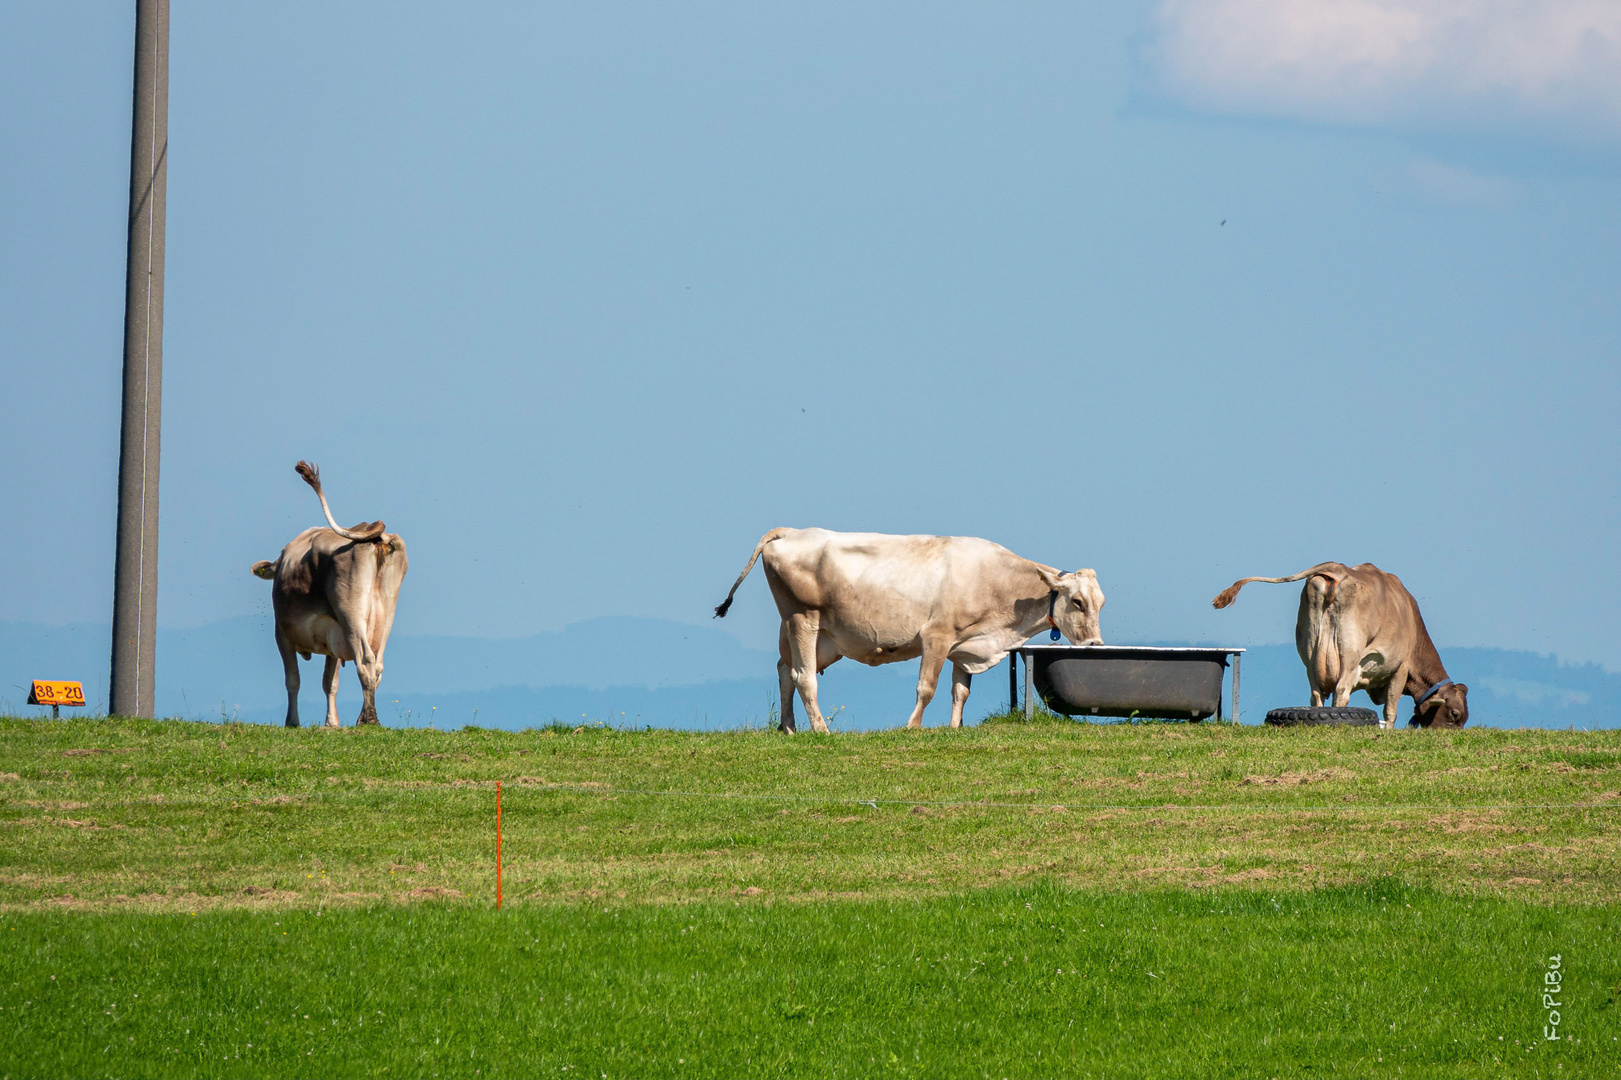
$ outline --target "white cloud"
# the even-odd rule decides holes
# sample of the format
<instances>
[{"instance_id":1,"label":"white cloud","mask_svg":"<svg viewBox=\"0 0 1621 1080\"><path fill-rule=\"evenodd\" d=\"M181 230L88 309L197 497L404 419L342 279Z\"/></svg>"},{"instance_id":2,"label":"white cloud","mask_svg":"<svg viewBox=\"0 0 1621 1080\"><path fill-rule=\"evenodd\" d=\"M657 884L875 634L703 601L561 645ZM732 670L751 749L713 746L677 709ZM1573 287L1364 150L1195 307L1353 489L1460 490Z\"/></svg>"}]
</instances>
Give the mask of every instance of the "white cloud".
<instances>
[{"instance_id":1,"label":"white cloud","mask_svg":"<svg viewBox=\"0 0 1621 1080\"><path fill-rule=\"evenodd\" d=\"M1174 93L1192 106L1217 110L1350 123L1485 127L1551 127L1565 132L1621 133L1621 0L1161 0L1153 55Z\"/></svg>"}]
</instances>

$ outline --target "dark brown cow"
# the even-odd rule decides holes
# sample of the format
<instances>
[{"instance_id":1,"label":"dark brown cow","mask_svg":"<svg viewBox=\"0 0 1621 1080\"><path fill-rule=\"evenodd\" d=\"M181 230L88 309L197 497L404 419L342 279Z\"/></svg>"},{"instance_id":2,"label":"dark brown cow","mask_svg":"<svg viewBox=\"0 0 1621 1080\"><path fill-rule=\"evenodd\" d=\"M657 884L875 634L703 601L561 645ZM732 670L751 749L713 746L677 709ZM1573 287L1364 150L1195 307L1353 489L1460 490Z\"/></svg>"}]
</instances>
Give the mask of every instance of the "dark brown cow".
<instances>
[{"instance_id":1,"label":"dark brown cow","mask_svg":"<svg viewBox=\"0 0 1621 1080\"><path fill-rule=\"evenodd\" d=\"M329 510L316 467L300 460L295 470L317 493L329 527L308 528L285 547L276 562L260 561L251 568L254 575L274 582L272 594L276 643L283 659L288 700L286 727L298 727L299 656L325 655L322 685L327 698L326 727L340 727L336 706L339 669L344 661L355 663L365 698L357 724L378 724L374 695L383 669L383 654L393 621L399 589L408 566L405 544L399 536L387 533L381 520L347 529L338 526Z\"/></svg>"},{"instance_id":2,"label":"dark brown cow","mask_svg":"<svg viewBox=\"0 0 1621 1080\"><path fill-rule=\"evenodd\" d=\"M1212 601L1217 609L1228 607L1245 584L1252 582L1285 583L1305 579L1296 626L1296 647L1307 669L1313 706L1320 706L1329 694L1336 706L1347 706L1351 692L1361 688L1384 709L1381 727L1393 727L1401 694L1411 695L1415 703L1413 722L1423 726L1461 727L1468 721L1467 685L1451 682L1422 619L1417 603L1398 578L1367 563L1352 568L1331 561L1287 577L1249 577L1236 582Z\"/></svg>"}]
</instances>

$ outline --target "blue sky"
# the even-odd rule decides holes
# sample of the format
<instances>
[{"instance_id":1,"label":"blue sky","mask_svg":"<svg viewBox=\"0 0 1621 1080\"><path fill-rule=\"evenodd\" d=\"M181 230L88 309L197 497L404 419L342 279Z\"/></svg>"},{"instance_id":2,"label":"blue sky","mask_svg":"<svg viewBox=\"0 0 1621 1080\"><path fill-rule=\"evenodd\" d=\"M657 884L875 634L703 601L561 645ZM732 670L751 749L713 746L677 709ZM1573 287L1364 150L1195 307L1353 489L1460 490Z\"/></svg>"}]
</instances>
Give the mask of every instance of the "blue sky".
<instances>
[{"instance_id":1,"label":"blue sky","mask_svg":"<svg viewBox=\"0 0 1621 1080\"><path fill-rule=\"evenodd\" d=\"M513 638L611 614L704 621L766 529L779 525L985 535L1044 563L1096 568L1107 595L1105 639L1279 642L1292 634L1295 589L1258 587L1218 614L1208 600L1239 575L1289 573L1321 560L1372 561L1405 578L1439 643L1531 649L1621 669L1616 480L1621 308L1621 23L1603 4L1497 2L1465 17L1439 0L1337 0L1315 24L1295 0L1026 5L213 5L173 0L160 623L183 627L268 609L268 588L246 570L320 517L291 463L317 460L340 520L383 518L411 547L397 631ZM0 161L0 365L8 392L0 620L62 623L110 620L133 5L59 3L0 7L0 73L8 151ZM770 648L776 618L763 582L753 580L724 625L752 647Z\"/></svg>"}]
</instances>

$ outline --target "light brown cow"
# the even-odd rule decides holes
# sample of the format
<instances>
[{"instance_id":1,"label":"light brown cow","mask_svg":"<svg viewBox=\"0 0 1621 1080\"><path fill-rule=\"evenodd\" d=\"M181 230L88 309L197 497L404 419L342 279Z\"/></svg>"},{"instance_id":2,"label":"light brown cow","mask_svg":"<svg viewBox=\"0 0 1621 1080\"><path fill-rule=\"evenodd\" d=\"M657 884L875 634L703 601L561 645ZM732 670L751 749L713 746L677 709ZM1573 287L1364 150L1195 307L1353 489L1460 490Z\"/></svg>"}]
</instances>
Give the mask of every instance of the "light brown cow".
<instances>
[{"instance_id":1,"label":"light brown cow","mask_svg":"<svg viewBox=\"0 0 1621 1080\"><path fill-rule=\"evenodd\" d=\"M288 702L285 726L299 727L297 699L300 682L297 657L326 656L322 684L327 698L326 727L340 727L335 699L342 662L354 662L365 696L357 724L378 724L374 695L383 670L383 655L394 617L399 589L408 566L405 544L399 536L387 533L381 520L345 529L337 525L329 509L316 467L300 460L295 470L317 493L329 527L306 529L284 548L276 562L259 561L251 568L254 575L274 582L272 594L276 642L283 661Z\"/></svg>"},{"instance_id":2,"label":"light brown cow","mask_svg":"<svg viewBox=\"0 0 1621 1080\"><path fill-rule=\"evenodd\" d=\"M919 729L946 659L953 661L951 727L960 727L972 675L985 671L1035 634L1051 626L1077 644L1101 644L1099 614L1105 600L1092 569L1068 573L1021 558L1002 546L979 538L842 533L818 529L776 528L764 535L715 616L724 617L739 586L762 555L765 574L780 615L778 672L782 706L781 731L794 732L793 694L796 687L815 732L829 730L817 704L817 675L843 656L872 666L922 657L916 702L906 726Z\"/></svg>"},{"instance_id":3,"label":"light brown cow","mask_svg":"<svg viewBox=\"0 0 1621 1080\"><path fill-rule=\"evenodd\" d=\"M1287 583L1305 579L1296 626L1296 647L1307 669L1313 706L1320 706L1329 694L1335 706L1347 706L1351 692L1362 688L1383 710L1382 728L1394 727L1400 697L1405 693L1415 700L1413 723L1425 726L1461 727L1468 721L1467 685L1451 682L1424 624L1417 603L1398 578L1367 563L1352 568L1331 561L1287 577L1249 577L1236 582L1212 601L1217 609L1228 607L1245 584L1252 582Z\"/></svg>"}]
</instances>

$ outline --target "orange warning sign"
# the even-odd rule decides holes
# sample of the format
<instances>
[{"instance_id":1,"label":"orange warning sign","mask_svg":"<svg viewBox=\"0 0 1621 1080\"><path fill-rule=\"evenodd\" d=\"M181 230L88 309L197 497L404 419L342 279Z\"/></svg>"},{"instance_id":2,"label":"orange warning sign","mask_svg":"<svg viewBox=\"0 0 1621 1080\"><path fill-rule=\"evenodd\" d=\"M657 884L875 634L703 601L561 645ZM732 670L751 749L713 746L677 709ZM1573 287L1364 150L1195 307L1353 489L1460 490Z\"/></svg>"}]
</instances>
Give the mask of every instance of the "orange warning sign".
<instances>
[{"instance_id":1,"label":"orange warning sign","mask_svg":"<svg viewBox=\"0 0 1621 1080\"><path fill-rule=\"evenodd\" d=\"M85 701L82 683L73 681L59 681L33 680L27 704L45 706L85 706Z\"/></svg>"}]
</instances>

